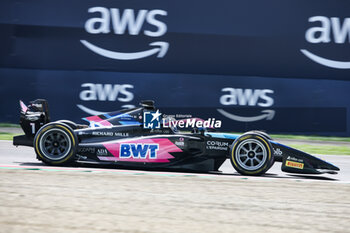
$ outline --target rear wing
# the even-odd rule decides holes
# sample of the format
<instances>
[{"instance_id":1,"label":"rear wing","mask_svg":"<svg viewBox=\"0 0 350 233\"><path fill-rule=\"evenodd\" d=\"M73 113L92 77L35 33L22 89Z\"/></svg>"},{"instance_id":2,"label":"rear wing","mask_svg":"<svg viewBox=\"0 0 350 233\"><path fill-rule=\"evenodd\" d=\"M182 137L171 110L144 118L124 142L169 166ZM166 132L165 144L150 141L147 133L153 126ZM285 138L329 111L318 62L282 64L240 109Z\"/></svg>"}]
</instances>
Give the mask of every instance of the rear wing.
<instances>
[{"instance_id":1,"label":"rear wing","mask_svg":"<svg viewBox=\"0 0 350 233\"><path fill-rule=\"evenodd\" d=\"M42 126L50 122L50 119L48 103L45 99L38 99L32 102L27 106L20 100L20 124L25 134L25 135L18 136L14 137L13 145L22 145L33 146L33 140L36 133Z\"/></svg>"}]
</instances>

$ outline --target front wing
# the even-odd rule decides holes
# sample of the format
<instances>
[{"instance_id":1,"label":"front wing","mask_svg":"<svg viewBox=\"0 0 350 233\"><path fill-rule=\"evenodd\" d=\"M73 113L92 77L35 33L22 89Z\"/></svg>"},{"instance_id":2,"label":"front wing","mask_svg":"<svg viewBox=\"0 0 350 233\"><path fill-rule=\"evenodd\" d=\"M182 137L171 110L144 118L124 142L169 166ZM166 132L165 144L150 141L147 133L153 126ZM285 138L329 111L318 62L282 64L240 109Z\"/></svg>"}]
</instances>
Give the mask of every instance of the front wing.
<instances>
[{"instance_id":1,"label":"front wing","mask_svg":"<svg viewBox=\"0 0 350 233\"><path fill-rule=\"evenodd\" d=\"M321 159L304 152L287 146L273 141L270 141L275 151L275 156L281 160L282 164L281 170L285 172L291 173L308 174L322 174L327 173L332 174L336 174L340 169L334 165Z\"/></svg>"}]
</instances>

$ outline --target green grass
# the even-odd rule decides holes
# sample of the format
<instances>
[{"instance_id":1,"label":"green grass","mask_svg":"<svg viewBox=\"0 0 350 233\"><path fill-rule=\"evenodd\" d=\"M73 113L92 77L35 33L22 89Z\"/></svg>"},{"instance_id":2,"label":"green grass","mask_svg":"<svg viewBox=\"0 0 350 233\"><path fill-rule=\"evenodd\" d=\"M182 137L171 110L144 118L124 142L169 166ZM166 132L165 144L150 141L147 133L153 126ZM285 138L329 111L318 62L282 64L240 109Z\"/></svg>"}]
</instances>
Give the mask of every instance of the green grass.
<instances>
[{"instance_id":1,"label":"green grass","mask_svg":"<svg viewBox=\"0 0 350 233\"><path fill-rule=\"evenodd\" d=\"M294 135L289 135L271 134L269 135L273 138L286 139L303 140L307 140L322 141L326 141L330 142L333 141L346 142L350 142L350 137L335 137L317 136L312 136Z\"/></svg>"},{"instance_id":2,"label":"green grass","mask_svg":"<svg viewBox=\"0 0 350 233\"><path fill-rule=\"evenodd\" d=\"M314 154L333 155L350 155L350 145L348 146L338 145L340 146L332 145L319 145L301 144L286 144L289 146L296 149L303 151L307 153Z\"/></svg>"},{"instance_id":3,"label":"green grass","mask_svg":"<svg viewBox=\"0 0 350 233\"><path fill-rule=\"evenodd\" d=\"M305 143L299 143L295 144L292 140L290 143L286 143L286 145L291 147L311 154L336 155L350 155L350 143L347 145L328 145L332 142L350 142L350 137L338 137L316 136L294 135L271 134L268 134L277 141L280 139L295 140L301 141L305 141ZM323 145L322 143L317 144L313 144L312 141L331 142ZM235 134L241 134L240 132ZM309 140L310 144L307 144Z\"/></svg>"},{"instance_id":4,"label":"green grass","mask_svg":"<svg viewBox=\"0 0 350 233\"><path fill-rule=\"evenodd\" d=\"M302 140L321 141L325 141L330 142L334 141L343 142L350 142L350 137L341 137L323 136L313 136L297 135L293 135L275 134L268 134L274 139L281 139ZM230 133L237 134L244 134L241 132L232 132Z\"/></svg>"},{"instance_id":5,"label":"green grass","mask_svg":"<svg viewBox=\"0 0 350 233\"><path fill-rule=\"evenodd\" d=\"M2 132L0 132L0 140L12 140L14 136L20 135L21 134L17 134Z\"/></svg>"},{"instance_id":6,"label":"green grass","mask_svg":"<svg viewBox=\"0 0 350 233\"><path fill-rule=\"evenodd\" d=\"M0 127L7 127L20 128L20 125L18 124L4 123L0 123Z\"/></svg>"}]
</instances>

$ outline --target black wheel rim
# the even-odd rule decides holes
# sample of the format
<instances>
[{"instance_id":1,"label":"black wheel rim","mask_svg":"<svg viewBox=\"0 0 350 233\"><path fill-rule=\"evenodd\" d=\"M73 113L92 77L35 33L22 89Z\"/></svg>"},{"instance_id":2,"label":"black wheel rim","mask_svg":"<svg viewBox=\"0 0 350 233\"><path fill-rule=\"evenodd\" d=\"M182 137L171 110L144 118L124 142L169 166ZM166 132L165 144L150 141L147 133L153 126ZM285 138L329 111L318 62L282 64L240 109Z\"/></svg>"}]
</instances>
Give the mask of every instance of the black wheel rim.
<instances>
[{"instance_id":1,"label":"black wheel rim","mask_svg":"<svg viewBox=\"0 0 350 233\"><path fill-rule=\"evenodd\" d=\"M64 131L60 129L51 129L44 133L42 137L40 145L43 153L46 157L52 160L59 160L63 158L69 153L71 145L71 141L67 133Z\"/></svg>"}]
</instances>

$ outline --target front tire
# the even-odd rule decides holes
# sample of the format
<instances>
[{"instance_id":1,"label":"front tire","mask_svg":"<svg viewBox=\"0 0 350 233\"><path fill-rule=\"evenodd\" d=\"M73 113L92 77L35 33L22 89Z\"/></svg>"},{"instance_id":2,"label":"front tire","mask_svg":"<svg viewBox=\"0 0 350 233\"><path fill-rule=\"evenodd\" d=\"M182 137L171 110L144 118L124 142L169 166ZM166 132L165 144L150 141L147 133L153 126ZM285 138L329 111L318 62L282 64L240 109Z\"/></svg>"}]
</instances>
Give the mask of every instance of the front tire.
<instances>
[{"instance_id":1,"label":"front tire","mask_svg":"<svg viewBox=\"0 0 350 233\"><path fill-rule=\"evenodd\" d=\"M38 159L49 165L65 165L73 162L76 154L77 144L77 138L73 130L68 125L61 123L50 123L43 126L37 133L34 139L34 148Z\"/></svg>"},{"instance_id":2,"label":"front tire","mask_svg":"<svg viewBox=\"0 0 350 233\"><path fill-rule=\"evenodd\" d=\"M249 134L245 134L235 140L235 141L231 147L230 154L230 160L232 164L236 171L243 175L255 175L255 176L264 174L272 165L274 161L274 156L272 147L268 140L264 137L258 134L251 133Z\"/></svg>"}]
</instances>

